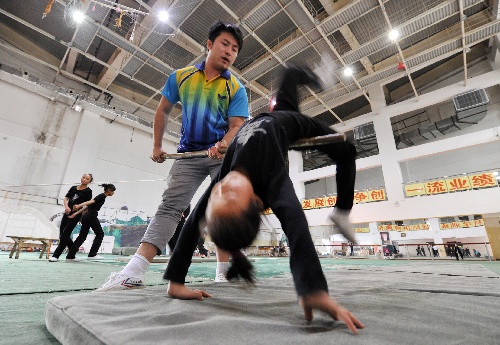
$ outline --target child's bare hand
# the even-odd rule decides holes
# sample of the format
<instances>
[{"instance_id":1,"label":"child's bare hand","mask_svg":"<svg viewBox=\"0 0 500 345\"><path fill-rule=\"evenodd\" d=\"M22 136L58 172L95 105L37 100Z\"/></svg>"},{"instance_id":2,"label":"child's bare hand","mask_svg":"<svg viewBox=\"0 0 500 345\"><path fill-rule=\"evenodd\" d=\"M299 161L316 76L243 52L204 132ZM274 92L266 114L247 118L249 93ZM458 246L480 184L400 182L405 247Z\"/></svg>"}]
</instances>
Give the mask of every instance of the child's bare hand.
<instances>
[{"instance_id":1,"label":"child's bare hand","mask_svg":"<svg viewBox=\"0 0 500 345\"><path fill-rule=\"evenodd\" d=\"M347 326L354 334L358 334L357 328L361 329L365 327L356 317L349 312L349 310L339 305L334 299L329 296L327 292L320 292L312 294L301 296L298 303L303 307L306 320L311 321L313 318L313 309L317 309L327 313L335 320L344 322Z\"/></svg>"},{"instance_id":2,"label":"child's bare hand","mask_svg":"<svg viewBox=\"0 0 500 345\"><path fill-rule=\"evenodd\" d=\"M205 296L210 298L213 296L203 290L195 289L190 289L186 288L184 284L176 283L171 281L168 288L167 293L170 297L189 300L190 299L194 299L203 300Z\"/></svg>"}]
</instances>

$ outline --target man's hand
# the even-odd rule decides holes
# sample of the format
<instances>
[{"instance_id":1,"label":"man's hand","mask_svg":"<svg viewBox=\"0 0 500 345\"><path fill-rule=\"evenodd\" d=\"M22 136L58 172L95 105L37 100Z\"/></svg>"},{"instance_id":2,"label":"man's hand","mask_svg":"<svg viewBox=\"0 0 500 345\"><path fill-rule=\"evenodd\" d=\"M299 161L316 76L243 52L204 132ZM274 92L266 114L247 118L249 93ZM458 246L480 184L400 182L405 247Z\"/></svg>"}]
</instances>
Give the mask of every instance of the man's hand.
<instances>
[{"instance_id":1,"label":"man's hand","mask_svg":"<svg viewBox=\"0 0 500 345\"><path fill-rule=\"evenodd\" d=\"M168 288L167 293L170 297L178 299L183 299L187 300L194 299L202 300L206 297L212 298L210 294L203 290L197 290L199 289L194 290L186 288L184 284L172 282L170 282Z\"/></svg>"},{"instance_id":2,"label":"man's hand","mask_svg":"<svg viewBox=\"0 0 500 345\"><path fill-rule=\"evenodd\" d=\"M329 314L334 320L339 321L337 320L343 321L354 334L358 334L357 328L364 329L364 325L353 315L345 308L339 305L334 299L329 296L327 292L322 291L312 294L299 297L299 303L304 310L305 319L310 322L313 318L313 314L312 310L315 309L321 310Z\"/></svg>"},{"instance_id":3,"label":"man's hand","mask_svg":"<svg viewBox=\"0 0 500 345\"><path fill-rule=\"evenodd\" d=\"M160 147L154 147L153 151L150 157L151 159L152 160L157 163L162 163L166 160L165 159L163 156L163 154L167 153Z\"/></svg>"},{"instance_id":4,"label":"man's hand","mask_svg":"<svg viewBox=\"0 0 500 345\"><path fill-rule=\"evenodd\" d=\"M67 216L70 212L71 214L71 208L70 208L67 206L65 206L65 213Z\"/></svg>"},{"instance_id":5,"label":"man's hand","mask_svg":"<svg viewBox=\"0 0 500 345\"><path fill-rule=\"evenodd\" d=\"M222 140L215 143L212 147L208 149L207 153L209 158L216 160L222 159L223 158L228 146L226 141L223 138Z\"/></svg>"}]
</instances>

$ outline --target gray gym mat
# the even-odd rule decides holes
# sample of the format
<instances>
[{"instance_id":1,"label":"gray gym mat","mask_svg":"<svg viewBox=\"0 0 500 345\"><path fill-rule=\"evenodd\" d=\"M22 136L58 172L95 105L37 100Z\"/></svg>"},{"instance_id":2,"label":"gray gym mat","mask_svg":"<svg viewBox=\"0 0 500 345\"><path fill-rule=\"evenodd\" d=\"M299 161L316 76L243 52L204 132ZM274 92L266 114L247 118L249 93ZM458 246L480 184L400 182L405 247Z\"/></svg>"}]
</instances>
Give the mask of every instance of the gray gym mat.
<instances>
[{"instance_id":1,"label":"gray gym mat","mask_svg":"<svg viewBox=\"0 0 500 345\"><path fill-rule=\"evenodd\" d=\"M314 320L309 323L304 320L302 310L299 306L290 276L260 279L254 288L242 283L221 283L191 284L189 286L206 289L214 298L201 301L186 301L167 298L165 285L141 290L100 293L88 293L52 298L46 305L46 327L62 344L191 344L198 343L207 344L371 344L498 344L500 340L500 283L499 276L480 265L472 265L461 263L417 263L403 266L341 266L325 271L332 296L351 311L366 326L358 336L352 335L343 323L334 321L329 316L316 311Z\"/></svg>"}]
</instances>

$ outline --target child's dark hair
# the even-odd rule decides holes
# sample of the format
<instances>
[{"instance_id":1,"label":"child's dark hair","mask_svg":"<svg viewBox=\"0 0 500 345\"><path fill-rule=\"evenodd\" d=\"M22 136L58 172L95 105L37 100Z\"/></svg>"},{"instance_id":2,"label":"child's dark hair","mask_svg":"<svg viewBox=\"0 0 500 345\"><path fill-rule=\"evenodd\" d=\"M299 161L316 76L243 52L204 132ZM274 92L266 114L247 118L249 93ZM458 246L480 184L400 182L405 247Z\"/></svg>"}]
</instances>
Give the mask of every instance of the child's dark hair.
<instances>
[{"instance_id":1,"label":"child's dark hair","mask_svg":"<svg viewBox=\"0 0 500 345\"><path fill-rule=\"evenodd\" d=\"M111 191L115 191L116 189L116 187L112 184L108 184L105 183L98 185L103 187L105 192L109 190Z\"/></svg>"},{"instance_id":2,"label":"child's dark hair","mask_svg":"<svg viewBox=\"0 0 500 345\"><path fill-rule=\"evenodd\" d=\"M227 217L215 217L206 224L209 236L218 247L231 253L233 257L232 264L227 274L227 279L231 280L240 276L250 282L254 282L253 271L253 267L244 255L237 255L241 249L248 247L253 242L259 231L261 219L262 204L256 200L252 200L244 212L240 214Z\"/></svg>"},{"instance_id":3,"label":"child's dark hair","mask_svg":"<svg viewBox=\"0 0 500 345\"><path fill-rule=\"evenodd\" d=\"M232 257L231 265L226 274L226 278L229 280L237 279L240 277L248 282L253 283L255 282L255 277L253 267L251 263L241 251L236 252L232 251L230 253Z\"/></svg>"},{"instance_id":4,"label":"child's dark hair","mask_svg":"<svg viewBox=\"0 0 500 345\"><path fill-rule=\"evenodd\" d=\"M211 42L215 42L215 39L223 32L227 32L234 36L237 41L238 45L238 52L241 52L243 45L243 35L239 27L233 24L221 21L217 21L210 27L208 38Z\"/></svg>"}]
</instances>

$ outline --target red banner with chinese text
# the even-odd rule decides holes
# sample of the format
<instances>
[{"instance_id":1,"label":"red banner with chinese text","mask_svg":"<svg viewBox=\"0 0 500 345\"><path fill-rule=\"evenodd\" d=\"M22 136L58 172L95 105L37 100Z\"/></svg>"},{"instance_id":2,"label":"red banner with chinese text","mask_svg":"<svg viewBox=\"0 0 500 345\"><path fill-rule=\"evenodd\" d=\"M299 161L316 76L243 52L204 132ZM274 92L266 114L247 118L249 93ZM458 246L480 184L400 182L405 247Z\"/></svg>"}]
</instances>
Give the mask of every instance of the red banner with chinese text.
<instances>
[{"instance_id":1,"label":"red banner with chinese text","mask_svg":"<svg viewBox=\"0 0 500 345\"><path fill-rule=\"evenodd\" d=\"M484 220L482 219L476 219L478 220L466 221L462 221L446 223L440 223L440 226L439 224L441 230L445 230L461 228L468 228L473 227L484 226Z\"/></svg>"},{"instance_id":2,"label":"red banner with chinese text","mask_svg":"<svg viewBox=\"0 0 500 345\"><path fill-rule=\"evenodd\" d=\"M402 225L404 226L392 225L379 225L378 228L379 231L412 231L425 230L429 230L430 226L429 225L425 223L420 223L422 224Z\"/></svg>"}]
</instances>

